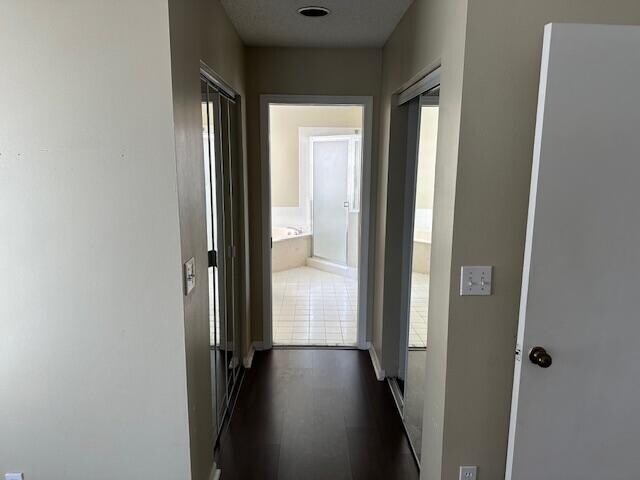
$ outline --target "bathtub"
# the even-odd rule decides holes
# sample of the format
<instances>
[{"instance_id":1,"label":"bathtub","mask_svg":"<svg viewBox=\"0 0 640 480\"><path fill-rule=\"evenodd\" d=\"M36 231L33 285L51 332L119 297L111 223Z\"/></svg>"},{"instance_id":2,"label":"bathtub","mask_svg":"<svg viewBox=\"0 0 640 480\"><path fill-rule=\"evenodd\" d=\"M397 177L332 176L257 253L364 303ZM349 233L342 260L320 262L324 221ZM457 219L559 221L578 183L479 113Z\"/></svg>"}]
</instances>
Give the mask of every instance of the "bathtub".
<instances>
[{"instance_id":1,"label":"bathtub","mask_svg":"<svg viewBox=\"0 0 640 480\"><path fill-rule=\"evenodd\" d=\"M431 231L421 230L416 230L414 233L413 252L412 271L417 273L430 274L431 241Z\"/></svg>"},{"instance_id":2,"label":"bathtub","mask_svg":"<svg viewBox=\"0 0 640 480\"><path fill-rule=\"evenodd\" d=\"M273 242L277 242L283 240L288 239L291 237L300 236L304 235L305 229L297 227L289 226L272 227L272 238Z\"/></svg>"},{"instance_id":3,"label":"bathtub","mask_svg":"<svg viewBox=\"0 0 640 480\"><path fill-rule=\"evenodd\" d=\"M290 226L272 227L272 272L278 272L294 268L305 266L307 258L311 257L311 234L307 229Z\"/></svg>"}]
</instances>

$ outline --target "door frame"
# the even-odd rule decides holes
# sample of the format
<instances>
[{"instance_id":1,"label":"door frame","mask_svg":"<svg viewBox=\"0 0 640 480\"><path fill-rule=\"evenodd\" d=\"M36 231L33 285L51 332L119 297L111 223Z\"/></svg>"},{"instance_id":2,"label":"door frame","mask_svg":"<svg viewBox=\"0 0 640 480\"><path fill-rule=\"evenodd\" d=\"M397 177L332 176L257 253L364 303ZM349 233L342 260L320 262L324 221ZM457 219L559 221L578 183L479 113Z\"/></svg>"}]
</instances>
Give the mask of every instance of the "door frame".
<instances>
[{"instance_id":1,"label":"door frame","mask_svg":"<svg viewBox=\"0 0 640 480\"><path fill-rule=\"evenodd\" d=\"M248 269L247 255L248 249L247 238L248 218L247 214L246 157L243 153L242 106L243 98L213 70L204 62L200 60L200 78L215 90L213 100L214 133L210 140L214 163L209 159L210 166L215 175L216 195L215 199L218 223L216 256L218 272L214 272L214 281L218 284L219 324L229 328L229 315L231 315L230 323L233 333L231 344L226 338L224 348L231 348L232 353L228 362L225 354L224 378L225 394L223 413L218 417L217 383L211 390L215 394L216 442L218 441L224 425L230 416L232 399L237 392L242 380L242 372L239 368L245 343L241 335L248 335L247 316L248 299L247 295ZM221 101L222 97L235 106L235 115L228 112L228 128L235 131L228 139L227 149L230 163L228 167L222 166L225 162L223 152L223 126ZM241 219L234 234L233 246L228 244L226 232L227 227L225 218L229 209L234 219ZM233 269L232 264L233 260L228 254L230 250L237 259L235 275L231 282L227 281L229 269ZM228 177L233 194L231 198L226 199L224 181ZM230 306L227 297L229 287L234 291ZM229 364L234 365L230 378ZM220 328L215 334L220 335ZM227 176L223 173L227 169Z\"/></svg>"},{"instance_id":2,"label":"door frame","mask_svg":"<svg viewBox=\"0 0 640 480\"><path fill-rule=\"evenodd\" d=\"M419 146L423 107L439 107L439 92L431 93L435 90L435 87L419 95L417 114L408 120L408 131L417 135L415 145L415 154L410 152L407 159L407 172L406 176L407 194L404 200L404 206L405 218L412 219L404 223L404 242L403 251L407 254L402 257L402 279L401 308L399 318L401 327L400 334L400 353L398 374L402 374L406 384L406 379L409 349L411 289L413 285L412 273L415 226L415 219L419 158Z\"/></svg>"},{"instance_id":3,"label":"door frame","mask_svg":"<svg viewBox=\"0 0 640 480\"><path fill-rule=\"evenodd\" d=\"M364 350L369 349L369 319L372 313L372 297L370 293L373 282L373 245L371 232L375 187L372 181L372 163L373 97L369 96L292 95L260 95L261 182L261 219L262 287L263 349L273 348L272 324L273 320L272 309L271 206L271 175L269 151L269 106L273 104L278 105L325 106L363 106L362 145L362 158L360 238L358 257L358 297L357 348Z\"/></svg>"}]
</instances>

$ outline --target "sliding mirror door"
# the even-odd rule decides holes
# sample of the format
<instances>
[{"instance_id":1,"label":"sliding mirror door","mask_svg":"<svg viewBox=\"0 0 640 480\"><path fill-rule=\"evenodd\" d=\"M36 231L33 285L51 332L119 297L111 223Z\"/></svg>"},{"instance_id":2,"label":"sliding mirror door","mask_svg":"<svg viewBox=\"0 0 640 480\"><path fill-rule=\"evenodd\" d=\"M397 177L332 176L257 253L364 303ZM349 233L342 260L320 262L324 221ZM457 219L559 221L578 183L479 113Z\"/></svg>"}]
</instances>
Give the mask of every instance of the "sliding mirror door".
<instances>
[{"instance_id":1,"label":"sliding mirror door","mask_svg":"<svg viewBox=\"0 0 640 480\"><path fill-rule=\"evenodd\" d=\"M215 431L219 431L226 406L226 377L224 353L221 347L221 340L224 336L223 323L226 316L225 297L224 267L220 260L221 247L224 243L223 233L224 229L222 214L223 206L220 184L221 174L220 170L219 119L219 94L205 79L201 79L204 165L205 181L208 258L210 347L212 397L212 406Z\"/></svg>"},{"instance_id":2,"label":"sliding mirror door","mask_svg":"<svg viewBox=\"0 0 640 480\"><path fill-rule=\"evenodd\" d=\"M425 377L427 338L428 301L431 255L432 220L435 177L436 146L439 112L437 90L433 90L422 96L419 116L417 160L415 171L415 193L412 218L411 255L409 278L409 301L407 329L405 336L407 340L404 346L405 358L405 373L403 418L413 448L418 460L420 456L422 439L423 413L425 397Z\"/></svg>"},{"instance_id":3,"label":"sliding mirror door","mask_svg":"<svg viewBox=\"0 0 640 480\"><path fill-rule=\"evenodd\" d=\"M225 346L228 389L232 391L238 379L239 369L241 365L239 350L240 283L240 270L238 248L240 233L240 222L234 220L238 217L239 192L239 158L237 146L237 106L234 100L220 95L222 163L224 202L228 206L225 210L225 242L227 246L225 256L227 290L226 294L227 308L227 316L225 325L226 341Z\"/></svg>"},{"instance_id":4,"label":"sliding mirror door","mask_svg":"<svg viewBox=\"0 0 640 480\"><path fill-rule=\"evenodd\" d=\"M235 102L220 92L217 87L206 78L201 77L201 95L206 206L208 258L210 341L212 383L212 404L215 430L219 433L228 410L231 395L238 382L240 371L238 336L239 326L239 271L236 245L239 229L234 217L237 192L234 187L238 182L237 164L238 152L236 148L237 131Z\"/></svg>"}]
</instances>

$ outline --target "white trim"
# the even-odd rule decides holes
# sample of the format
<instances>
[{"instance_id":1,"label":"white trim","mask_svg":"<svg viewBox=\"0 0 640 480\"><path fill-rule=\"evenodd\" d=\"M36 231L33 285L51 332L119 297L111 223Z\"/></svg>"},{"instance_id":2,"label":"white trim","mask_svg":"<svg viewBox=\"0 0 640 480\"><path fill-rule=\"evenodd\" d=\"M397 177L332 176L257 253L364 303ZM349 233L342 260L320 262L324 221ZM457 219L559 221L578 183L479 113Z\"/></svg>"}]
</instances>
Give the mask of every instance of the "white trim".
<instances>
[{"instance_id":1,"label":"white trim","mask_svg":"<svg viewBox=\"0 0 640 480\"><path fill-rule=\"evenodd\" d=\"M214 462L209 477L210 480L219 480L221 477L221 470L217 468L217 464L218 463Z\"/></svg>"},{"instance_id":2,"label":"white trim","mask_svg":"<svg viewBox=\"0 0 640 480\"><path fill-rule=\"evenodd\" d=\"M382 367L374 347L371 342L367 342L368 349L377 379L379 381L383 381L386 377L385 371Z\"/></svg>"},{"instance_id":3,"label":"white trim","mask_svg":"<svg viewBox=\"0 0 640 480\"><path fill-rule=\"evenodd\" d=\"M370 232L373 224L372 207L375 197L372 182L372 143L373 97L369 96L282 95L260 95L261 173L261 214L262 232L261 245L262 255L263 345L265 350L273 347L272 328L271 227L271 203L269 147L269 104L320 105L357 105L363 107L362 150L363 157L361 191L361 205L359 258L358 307L358 348L364 350L368 349L367 337L368 327L368 319L372 317L372 296L369 288L373 283L372 275L373 247Z\"/></svg>"},{"instance_id":4,"label":"white trim","mask_svg":"<svg viewBox=\"0 0 640 480\"><path fill-rule=\"evenodd\" d=\"M204 62L200 59L200 72L212 83L219 89L232 99L235 100L237 95L234 89L220 76L210 67Z\"/></svg>"},{"instance_id":5,"label":"white trim","mask_svg":"<svg viewBox=\"0 0 640 480\"><path fill-rule=\"evenodd\" d=\"M249 347L247 354L243 360L243 364L244 368L251 368L255 352L263 349L262 342L252 342Z\"/></svg>"},{"instance_id":6,"label":"white trim","mask_svg":"<svg viewBox=\"0 0 640 480\"><path fill-rule=\"evenodd\" d=\"M440 76L441 70L439 65L438 67L428 74L414 83L410 86L398 94L397 99L397 105L401 105L426 92L440 85Z\"/></svg>"}]
</instances>

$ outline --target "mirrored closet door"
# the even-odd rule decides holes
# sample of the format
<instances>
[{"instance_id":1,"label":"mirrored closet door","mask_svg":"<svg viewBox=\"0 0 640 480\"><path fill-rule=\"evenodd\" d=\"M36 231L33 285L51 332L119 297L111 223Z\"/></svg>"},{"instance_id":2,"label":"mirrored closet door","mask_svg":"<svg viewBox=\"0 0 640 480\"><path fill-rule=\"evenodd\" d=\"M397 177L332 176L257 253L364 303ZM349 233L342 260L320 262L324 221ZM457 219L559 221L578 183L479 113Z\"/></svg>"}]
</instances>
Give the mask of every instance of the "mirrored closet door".
<instances>
[{"instance_id":1,"label":"mirrored closet door","mask_svg":"<svg viewBox=\"0 0 640 480\"><path fill-rule=\"evenodd\" d=\"M397 197L387 207L399 212L391 232L388 226L387 239L395 243L394 249L387 249L387 255L394 255L400 267L391 270L394 278L390 280L389 289L393 295L388 295L389 302L397 312L399 319L399 353L397 374L389 379L416 461L420 463L422 444L423 416L426 396L426 376L428 340L428 315L433 207L435 184L436 153L439 111L439 74L437 70L398 95L398 101L392 112L391 129L396 138L393 153L405 161L396 166L398 173L389 177L390 188L397 192Z\"/></svg>"},{"instance_id":2,"label":"mirrored closet door","mask_svg":"<svg viewBox=\"0 0 640 480\"><path fill-rule=\"evenodd\" d=\"M231 396L238 382L240 370L239 351L237 341L239 329L238 259L236 243L238 238L237 223L233 221L235 198L234 186L237 182L236 161L236 103L204 75L201 79L201 100L206 206L208 255L209 309L212 404L215 431L219 434L229 409Z\"/></svg>"},{"instance_id":3,"label":"mirrored closet door","mask_svg":"<svg viewBox=\"0 0 640 480\"><path fill-rule=\"evenodd\" d=\"M428 303L431 256L432 221L435 174L436 147L439 109L438 104L438 89L429 92L420 98L417 159L415 171L415 194L413 210L411 244L411 269L408 273L409 303L405 320L405 334L406 342L403 349L405 356L404 364L405 368L403 418L408 435L415 453L419 460L421 452L423 413L425 397L425 370L426 364Z\"/></svg>"}]
</instances>

